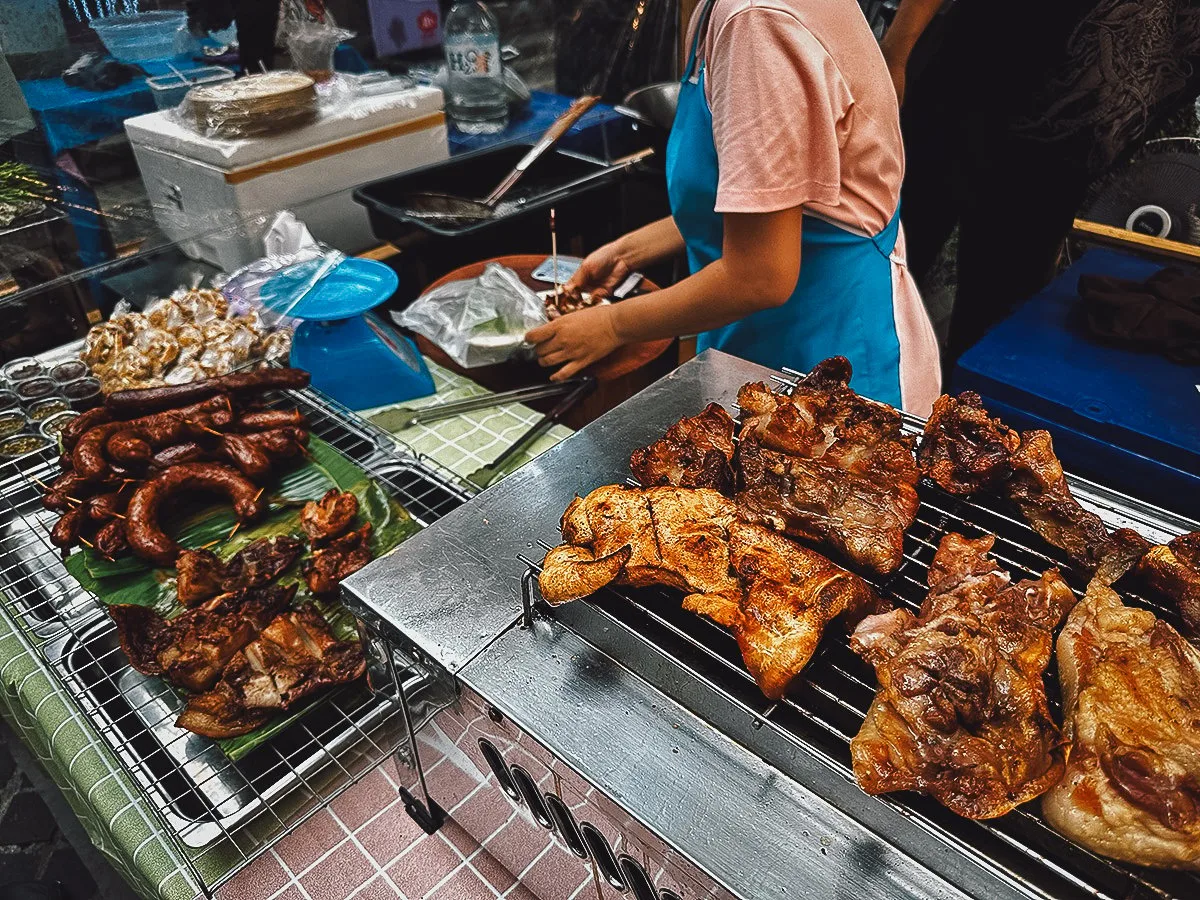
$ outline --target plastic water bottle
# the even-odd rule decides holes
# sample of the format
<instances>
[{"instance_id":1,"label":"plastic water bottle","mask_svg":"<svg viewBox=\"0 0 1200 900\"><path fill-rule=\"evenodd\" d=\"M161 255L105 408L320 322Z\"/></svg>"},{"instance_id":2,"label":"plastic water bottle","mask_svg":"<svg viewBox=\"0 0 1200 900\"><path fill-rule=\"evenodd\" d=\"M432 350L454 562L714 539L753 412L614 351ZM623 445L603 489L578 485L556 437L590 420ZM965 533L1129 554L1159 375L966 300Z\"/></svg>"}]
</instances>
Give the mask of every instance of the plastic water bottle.
<instances>
[{"instance_id":1,"label":"plastic water bottle","mask_svg":"<svg viewBox=\"0 0 1200 900\"><path fill-rule=\"evenodd\" d=\"M503 74L498 24L495 16L481 0L468 0L453 5L446 19L444 29L444 45L448 74L447 111L452 122L460 131L470 134L496 133L508 125L508 103Z\"/></svg>"}]
</instances>

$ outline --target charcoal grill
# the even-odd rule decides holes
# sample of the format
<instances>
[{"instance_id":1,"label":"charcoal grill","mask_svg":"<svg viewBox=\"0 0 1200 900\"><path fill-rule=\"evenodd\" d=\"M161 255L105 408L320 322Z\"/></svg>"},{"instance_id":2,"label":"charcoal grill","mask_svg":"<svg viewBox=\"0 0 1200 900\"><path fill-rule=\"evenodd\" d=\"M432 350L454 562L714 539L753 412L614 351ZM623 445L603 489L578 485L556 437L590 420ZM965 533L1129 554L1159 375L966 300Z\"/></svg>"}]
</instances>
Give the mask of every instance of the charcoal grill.
<instances>
[{"instance_id":1,"label":"charcoal grill","mask_svg":"<svg viewBox=\"0 0 1200 900\"><path fill-rule=\"evenodd\" d=\"M374 635L368 635L370 685L349 686L313 704L297 722L238 762L231 761L214 742L174 727L183 703L164 681L134 672L118 644L116 628L96 598L69 575L47 536L55 517L40 506L41 487L58 475L57 452L45 451L0 465L0 588L5 613L75 701L98 736L140 790L149 808L174 843L199 892L209 895L243 867L391 755L411 756L410 725L420 725L439 687ZM370 474L425 527L470 498L470 488L325 396L311 389L278 395L273 405L299 408L309 420L311 433L326 441Z\"/></svg>"},{"instance_id":2,"label":"charcoal grill","mask_svg":"<svg viewBox=\"0 0 1200 900\"><path fill-rule=\"evenodd\" d=\"M585 865L597 895L645 898L741 897L1023 898L1029 900L1188 898L1200 897L1200 877L1117 864L1079 848L1048 828L1033 803L991 822L971 822L916 794L868 797L853 782L848 748L875 693L874 675L833 627L807 670L781 702L766 700L746 671L733 636L712 622L682 610L678 591L608 588L587 600L551 609L537 598L536 575L543 552L557 540L557 519L573 495L628 478L628 454L659 437L674 420L715 400L730 406L741 383L772 378L785 391L796 381L711 350L588 427L346 583L352 601L453 685L458 698L418 732L418 767L431 798L520 876L529 863L479 823L481 799L501 791L524 828L553 832L562 866ZM944 534L997 535L993 556L1019 580L1059 565L1078 594L1085 587L1060 552L1047 545L1001 503L958 499L923 484L918 520L905 539L905 563L895 575L873 581L879 592L915 610L927 593L926 570ZM1196 524L1074 478L1075 494L1111 527L1133 527L1157 542L1195 528ZM1126 597L1174 623L1174 613L1141 597ZM905 428L918 431L922 422L908 416ZM561 900L550 887L542 900Z\"/></svg>"}]
</instances>

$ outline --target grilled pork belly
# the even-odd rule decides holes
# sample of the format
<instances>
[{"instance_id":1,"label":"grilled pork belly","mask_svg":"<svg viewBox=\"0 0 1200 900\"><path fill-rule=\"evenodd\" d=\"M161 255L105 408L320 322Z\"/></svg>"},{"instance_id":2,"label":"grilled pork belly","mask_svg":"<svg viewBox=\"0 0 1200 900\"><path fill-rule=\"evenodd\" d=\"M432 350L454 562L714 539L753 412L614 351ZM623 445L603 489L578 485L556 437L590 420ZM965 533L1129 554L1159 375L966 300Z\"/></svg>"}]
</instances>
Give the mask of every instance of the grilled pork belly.
<instances>
[{"instance_id":1,"label":"grilled pork belly","mask_svg":"<svg viewBox=\"0 0 1200 900\"><path fill-rule=\"evenodd\" d=\"M1076 599L1054 569L1037 580L1011 585L1009 576L987 555L995 540L990 536L973 541L952 533L943 539L929 570L930 591L917 617L902 609L864 619L851 638L851 648L875 667L879 688L860 731L850 745L855 776L864 791L874 794L910 789L927 793L956 813L974 819L994 818L1045 792L1063 776L1066 753L1063 739L1050 714L1042 679L1052 652L1052 633Z\"/></svg>"},{"instance_id":2,"label":"grilled pork belly","mask_svg":"<svg viewBox=\"0 0 1200 900\"><path fill-rule=\"evenodd\" d=\"M712 403L696 416L682 419L670 427L663 438L648 447L635 451L631 456L630 467L634 476L644 487L665 486L713 489L725 494L732 493L734 481L731 464L734 454L734 421L720 404Z\"/></svg>"},{"instance_id":3,"label":"grilled pork belly","mask_svg":"<svg viewBox=\"0 0 1200 900\"><path fill-rule=\"evenodd\" d=\"M238 552L227 562L222 562L213 552L203 549L184 551L177 560L177 592L180 603L189 607L219 594L233 592L270 583L290 567L303 552L303 544L292 536L282 535L256 540Z\"/></svg>"}]
</instances>

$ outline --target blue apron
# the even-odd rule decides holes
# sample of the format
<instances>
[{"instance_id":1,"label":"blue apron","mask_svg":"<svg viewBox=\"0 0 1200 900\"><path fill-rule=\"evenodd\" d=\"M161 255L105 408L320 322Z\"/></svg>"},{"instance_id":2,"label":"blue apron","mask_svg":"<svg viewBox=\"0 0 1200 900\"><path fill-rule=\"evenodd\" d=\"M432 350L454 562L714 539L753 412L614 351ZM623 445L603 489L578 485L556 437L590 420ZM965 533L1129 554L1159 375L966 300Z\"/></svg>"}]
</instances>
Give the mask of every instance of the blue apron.
<instances>
[{"instance_id":1,"label":"blue apron","mask_svg":"<svg viewBox=\"0 0 1200 900\"><path fill-rule=\"evenodd\" d=\"M784 305L757 312L725 327L700 334L697 349L716 348L774 369L785 367L806 371L825 358L838 354L848 358L854 369L852 385L859 393L901 408L900 348L895 326L891 257L900 229L898 211L886 227L874 237L861 236L807 214L803 219L800 277L794 292ZM723 244L723 216L715 211L719 174L719 162L714 140L712 115L705 94L705 65L698 60L698 52L715 0L708 0L692 44L667 153L667 182L673 217L686 243L690 269L693 274L721 257Z\"/></svg>"}]
</instances>

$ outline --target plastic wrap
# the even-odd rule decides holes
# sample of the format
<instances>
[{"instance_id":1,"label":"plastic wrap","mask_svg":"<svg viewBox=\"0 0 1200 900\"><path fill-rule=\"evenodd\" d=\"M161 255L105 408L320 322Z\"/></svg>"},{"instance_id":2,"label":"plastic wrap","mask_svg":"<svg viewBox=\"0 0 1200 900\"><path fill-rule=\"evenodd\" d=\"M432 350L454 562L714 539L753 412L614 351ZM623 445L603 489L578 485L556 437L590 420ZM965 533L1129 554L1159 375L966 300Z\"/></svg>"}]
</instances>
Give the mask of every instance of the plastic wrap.
<instances>
[{"instance_id":1,"label":"plastic wrap","mask_svg":"<svg viewBox=\"0 0 1200 900\"><path fill-rule=\"evenodd\" d=\"M355 32L328 24L308 22L296 25L289 29L286 40L293 67L306 74L318 83L328 81L334 74L334 55L338 44L355 36Z\"/></svg>"},{"instance_id":2,"label":"plastic wrap","mask_svg":"<svg viewBox=\"0 0 1200 900\"><path fill-rule=\"evenodd\" d=\"M192 88L172 114L177 123L208 138L233 139L276 133L307 124L317 119L320 107L315 81L303 72L283 71L252 75L241 79Z\"/></svg>"},{"instance_id":3,"label":"plastic wrap","mask_svg":"<svg viewBox=\"0 0 1200 900\"><path fill-rule=\"evenodd\" d=\"M507 267L492 262L478 278L453 282L427 293L403 311L392 315L397 324L425 337L439 347L461 366L471 368L499 363L528 355L531 349L524 339L526 332L548 321L543 300L522 282L517 274Z\"/></svg>"}]
</instances>

